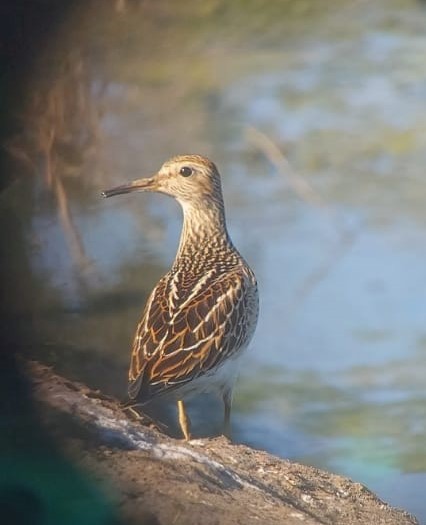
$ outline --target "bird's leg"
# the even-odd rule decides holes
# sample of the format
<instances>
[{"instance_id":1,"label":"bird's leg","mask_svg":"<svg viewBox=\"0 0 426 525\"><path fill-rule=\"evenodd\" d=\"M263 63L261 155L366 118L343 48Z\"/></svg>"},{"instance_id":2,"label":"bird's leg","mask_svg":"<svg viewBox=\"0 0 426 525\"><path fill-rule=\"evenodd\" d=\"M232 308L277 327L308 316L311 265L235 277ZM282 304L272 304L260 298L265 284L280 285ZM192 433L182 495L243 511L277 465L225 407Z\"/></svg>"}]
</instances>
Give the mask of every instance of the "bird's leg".
<instances>
[{"instance_id":1,"label":"bird's leg","mask_svg":"<svg viewBox=\"0 0 426 525\"><path fill-rule=\"evenodd\" d=\"M135 404L134 406L127 406L123 407L123 409L126 413L127 412L132 415L133 418L138 421L142 421L144 420L144 416L143 416L134 408Z\"/></svg>"},{"instance_id":2,"label":"bird's leg","mask_svg":"<svg viewBox=\"0 0 426 525\"><path fill-rule=\"evenodd\" d=\"M183 400L177 400L179 424L184 435L184 439L188 442L191 438L190 430L191 424L189 417L187 414L183 401Z\"/></svg>"},{"instance_id":3,"label":"bird's leg","mask_svg":"<svg viewBox=\"0 0 426 525\"><path fill-rule=\"evenodd\" d=\"M137 404L133 405L123 406L123 411L127 412L132 418L146 426L153 428L164 433L167 431L167 425L158 421L154 420L152 417L147 415L148 414L138 412L135 407L138 406Z\"/></svg>"},{"instance_id":4,"label":"bird's leg","mask_svg":"<svg viewBox=\"0 0 426 525\"><path fill-rule=\"evenodd\" d=\"M232 390L227 390L223 393L224 411L224 435L230 439L231 439L231 427L230 422L232 403Z\"/></svg>"}]
</instances>

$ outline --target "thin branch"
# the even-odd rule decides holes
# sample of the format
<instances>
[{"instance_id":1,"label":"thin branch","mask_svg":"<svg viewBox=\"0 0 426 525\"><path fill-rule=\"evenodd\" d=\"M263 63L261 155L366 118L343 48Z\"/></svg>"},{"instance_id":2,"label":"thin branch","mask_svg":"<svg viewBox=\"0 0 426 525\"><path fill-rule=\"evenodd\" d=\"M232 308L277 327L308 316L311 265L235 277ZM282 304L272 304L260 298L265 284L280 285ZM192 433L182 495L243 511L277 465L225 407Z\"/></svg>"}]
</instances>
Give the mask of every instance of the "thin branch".
<instances>
[{"instance_id":1,"label":"thin branch","mask_svg":"<svg viewBox=\"0 0 426 525\"><path fill-rule=\"evenodd\" d=\"M90 264L90 261L86 255L83 243L79 233L73 221L69 207L67 195L61 179L58 175L54 175L54 191L58 204L58 211L60 219L70 251L74 260L79 266L80 270L84 270L88 268Z\"/></svg>"},{"instance_id":2,"label":"thin branch","mask_svg":"<svg viewBox=\"0 0 426 525\"><path fill-rule=\"evenodd\" d=\"M286 179L292 189L300 199L312 205L324 208L325 204L320 196L308 182L296 172L293 169L289 162L278 147L267 135L253 127L249 126L246 132L248 141L255 145Z\"/></svg>"},{"instance_id":3,"label":"thin branch","mask_svg":"<svg viewBox=\"0 0 426 525\"><path fill-rule=\"evenodd\" d=\"M275 166L278 172L284 177L295 194L304 202L319 209L333 225L338 237L336 245L327 255L320 265L308 274L296 290L295 297L290 306L288 314L284 317L288 320L290 312L294 312L304 301L307 297L329 274L337 263L355 243L361 230L361 225L357 228L349 228L317 192L305 178L294 170L289 162L279 148L272 139L262 132L250 126L247 130L247 139L262 152L267 159Z\"/></svg>"}]
</instances>

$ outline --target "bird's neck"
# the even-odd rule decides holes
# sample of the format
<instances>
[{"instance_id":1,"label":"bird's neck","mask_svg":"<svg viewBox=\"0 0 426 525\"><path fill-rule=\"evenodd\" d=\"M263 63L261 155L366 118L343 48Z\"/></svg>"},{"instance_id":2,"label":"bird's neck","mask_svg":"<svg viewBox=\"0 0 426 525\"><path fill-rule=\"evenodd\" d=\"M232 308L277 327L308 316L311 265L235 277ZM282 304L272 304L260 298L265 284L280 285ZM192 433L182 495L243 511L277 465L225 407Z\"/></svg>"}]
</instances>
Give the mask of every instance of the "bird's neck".
<instances>
[{"instance_id":1,"label":"bird's neck","mask_svg":"<svg viewBox=\"0 0 426 525\"><path fill-rule=\"evenodd\" d=\"M225 214L223 205L208 206L182 205L184 218L178 251L175 259L190 258L195 257L199 259L203 257L208 257L212 250L228 251L233 250L233 246L226 228Z\"/></svg>"}]
</instances>

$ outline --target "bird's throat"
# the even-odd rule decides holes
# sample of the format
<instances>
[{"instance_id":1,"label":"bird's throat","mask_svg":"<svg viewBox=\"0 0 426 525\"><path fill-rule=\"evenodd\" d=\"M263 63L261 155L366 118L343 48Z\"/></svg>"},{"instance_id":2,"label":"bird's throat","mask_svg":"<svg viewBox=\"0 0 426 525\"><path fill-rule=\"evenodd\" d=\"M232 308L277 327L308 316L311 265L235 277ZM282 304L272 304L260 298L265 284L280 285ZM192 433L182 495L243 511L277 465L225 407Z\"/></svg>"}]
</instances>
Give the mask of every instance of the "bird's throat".
<instances>
[{"instance_id":1,"label":"bird's throat","mask_svg":"<svg viewBox=\"0 0 426 525\"><path fill-rule=\"evenodd\" d=\"M179 246L176 258L185 257L197 257L208 256L212 249L216 250L220 249L225 250L234 248L233 247L227 231L224 211L223 207L183 207L184 217Z\"/></svg>"}]
</instances>

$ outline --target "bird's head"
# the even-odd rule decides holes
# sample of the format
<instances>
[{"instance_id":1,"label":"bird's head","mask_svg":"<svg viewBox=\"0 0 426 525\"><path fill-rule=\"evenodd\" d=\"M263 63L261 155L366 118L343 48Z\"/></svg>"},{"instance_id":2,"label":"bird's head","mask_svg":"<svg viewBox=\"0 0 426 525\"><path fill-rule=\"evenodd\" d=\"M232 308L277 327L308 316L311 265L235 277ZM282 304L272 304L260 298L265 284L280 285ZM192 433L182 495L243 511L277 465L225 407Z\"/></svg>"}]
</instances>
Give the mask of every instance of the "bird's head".
<instances>
[{"instance_id":1,"label":"bird's head","mask_svg":"<svg viewBox=\"0 0 426 525\"><path fill-rule=\"evenodd\" d=\"M163 193L174 197L184 208L188 206L192 207L210 205L215 205L223 206L220 176L215 164L208 159L198 155L184 155L175 157L165 162L157 173L150 177L138 179L132 182L105 191L101 194L106 197L138 191L151 191Z\"/></svg>"}]
</instances>

